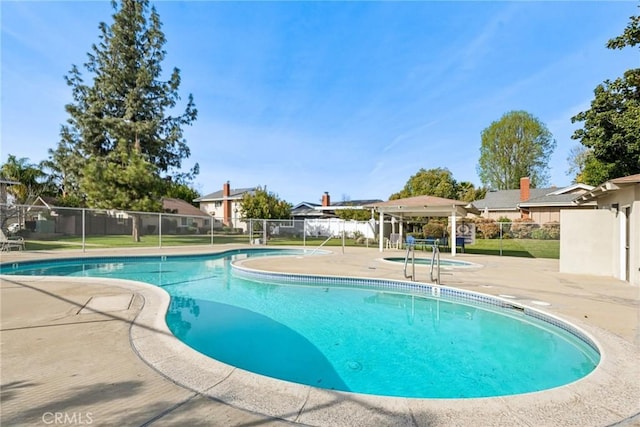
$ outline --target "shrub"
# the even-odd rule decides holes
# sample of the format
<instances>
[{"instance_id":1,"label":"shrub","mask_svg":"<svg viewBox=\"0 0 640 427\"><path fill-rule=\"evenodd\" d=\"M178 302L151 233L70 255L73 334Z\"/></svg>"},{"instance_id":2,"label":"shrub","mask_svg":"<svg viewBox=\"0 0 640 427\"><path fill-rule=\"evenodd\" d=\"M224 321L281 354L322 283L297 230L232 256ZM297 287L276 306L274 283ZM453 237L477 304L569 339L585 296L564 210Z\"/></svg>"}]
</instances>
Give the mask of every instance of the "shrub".
<instances>
[{"instance_id":1,"label":"shrub","mask_svg":"<svg viewBox=\"0 0 640 427\"><path fill-rule=\"evenodd\" d=\"M509 234L511 230L512 220L506 217L502 216L497 219L498 225L501 228L503 236L504 236Z\"/></svg>"},{"instance_id":2,"label":"shrub","mask_svg":"<svg viewBox=\"0 0 640 427\"><path fill-rule=\"evenodd\" d=\"M439 222L433 220L423 226L423 235L427 238L442 238L446 236L446 230L444 225Z\"/></svg>"},{"instance_id":3,"label":"shrub","mask_svg":"<svg viewBox=\"0 0 640 427\"><path fill-rule=\"evenodd\" d=\"M535 223L532 219L528 218L522 218L513 220L511 228L511 234L513 238L522 239L527 239L532 238L532 234L535 229L539 228L539 225Z\"/></svg>"},{"instance_id":4,"label":"shrub","mask_svg":"<svg viewBox=\"0 0 640 427\"><path fill-rule=\"evenodd\" d=\"M499 234L499 227L494 219L486 218L476 218L474 221L476 225L476 233L480 235L483 239L491 239L496 238Z\"/></svg>"},{"instance_id":5,"label":"shrub","mask_svg":"<svg viewBox=\"0 0 640 427\"><path fill-rule=\"evenodd\" d=\"M533 230L532 234L532 238L536 239L545 240L559 240L560 236L560 226L559 222L552 221L547 223L543 224L541 228Z\"/></svg>"}]
</instances>

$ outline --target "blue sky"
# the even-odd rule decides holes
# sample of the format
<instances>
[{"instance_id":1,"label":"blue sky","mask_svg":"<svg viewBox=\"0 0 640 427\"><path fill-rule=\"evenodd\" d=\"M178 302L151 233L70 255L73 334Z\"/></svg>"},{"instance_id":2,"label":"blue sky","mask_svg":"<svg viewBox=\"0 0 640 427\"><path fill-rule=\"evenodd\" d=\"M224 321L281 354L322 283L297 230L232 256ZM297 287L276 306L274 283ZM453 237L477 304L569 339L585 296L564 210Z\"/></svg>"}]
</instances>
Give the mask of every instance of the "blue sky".
<instances>
[{"instance_id":1,"label":"blue sky","mask_svg":"<svg viewBox=\"0 0 640 427\"><path fill-rule=\"evenodd\" d=\"M163 68L168 72L174 67L181 69L183 101L192 92L199 112L198 120L184 131L192 156L184 162L185 169L197 161L202 171L193 184L203 194L219 190L227 179L233 188L261 185L294 205L302 201L318 202L326 190L334 201L376 198L385 200L421 168L448 167L455 179L481 185L477 173L481 131L510 110L526 110L540 119L553 134L558 144L550 162L551 184L561 186L570 185L571 177L566 175L568 151L578 142L570 139L575 127L569 117L589 107L595 86L606 79L616 79L627 69L640 66L637 49L606 50L606 40L621 34L631 15L638 14L638 2L256 2L154 2L163 23L167 55ZM112 7L107 1L2 1L1 6L1 162L11 154L38 162L47 158L47 149L56 147L60 126L66 119L64 105L72 100L64 79L72 64L83 65L92 44L98 42L98 22L111 23Z\"/></svg>"}]
</instances>

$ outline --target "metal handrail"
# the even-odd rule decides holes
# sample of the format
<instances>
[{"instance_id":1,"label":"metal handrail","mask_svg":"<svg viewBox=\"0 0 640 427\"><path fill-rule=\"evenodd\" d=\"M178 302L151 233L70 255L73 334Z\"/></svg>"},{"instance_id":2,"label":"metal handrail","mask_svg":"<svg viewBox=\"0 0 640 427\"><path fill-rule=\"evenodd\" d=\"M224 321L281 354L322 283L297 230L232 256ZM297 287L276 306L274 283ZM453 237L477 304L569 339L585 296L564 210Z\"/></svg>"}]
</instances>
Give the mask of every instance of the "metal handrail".
<instances>
[{"instance_id":1,"label":"metal handrail","mask_svg":"<svg viewBox=\"0 0 640 427\"><path fill-rule=\"evenodd\" d=\"M331 235L321 244L312 251L309 255L313 255L316 251L326 244L329 240L331 240L334 236Z\"/></svg>"},{"instance_id":2,"label":"metal handrail","mask_svg":"<svg viewBox=\"0 0 640 427\"><path fill-rule=\"evenodd\" d=\"M441 283L440 278L440 253L438 244L438 240L433 244L432 249L433 253L432 256L430 268L430 278L431 282L435 282L439 285ZM435 279L433 274L434 270L434 264L436 265L437 271L437 275Z\"/></svg>"},{"instance_id":3,"label":"metal handrail","mask_svg":"<svg viewBox=\"0 0 640 427\"><path fill-rule=\"evenodd\" d=\"M415 245L408 242L407 243L407 252L405 257L404 268L404 277L406 278L410 278L411 280L415 280ZM409 255L411 252L412 258L412 273L411 275L407 275L407 267L409 259Z\"/></svg>"}]
</instances>

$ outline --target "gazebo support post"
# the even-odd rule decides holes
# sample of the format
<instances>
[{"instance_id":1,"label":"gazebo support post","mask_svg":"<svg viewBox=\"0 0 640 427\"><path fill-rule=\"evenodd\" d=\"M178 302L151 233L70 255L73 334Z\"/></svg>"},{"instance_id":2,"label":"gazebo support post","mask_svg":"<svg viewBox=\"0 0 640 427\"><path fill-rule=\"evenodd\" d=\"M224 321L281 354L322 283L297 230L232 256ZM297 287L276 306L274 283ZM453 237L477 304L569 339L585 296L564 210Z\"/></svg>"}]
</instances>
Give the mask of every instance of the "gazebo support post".
<instances>
[{"instance_id":1,"label":"gazebo support post","mask_svg":"<svg viewBox=\"0 0 640 427\"><path fill-rule=\"evenodd\" d=\"M451 254L454 258L455 257L456 253L456 227L457 229L456 222L456 214L455 207L454 205L454 210L452 211L451 222L451 237L450 241L451 249Z\"/></svg>"},{"instance_id":2,"label":"gazebo support post","mask_svg":"<svg viewBox=\"0 0 640 427\"><path fill-rule=\"evenodd\" d=\"M379 252L383 252L384 246L384 212L380 210L379 221Z\"/></svg>"}]
</instances>

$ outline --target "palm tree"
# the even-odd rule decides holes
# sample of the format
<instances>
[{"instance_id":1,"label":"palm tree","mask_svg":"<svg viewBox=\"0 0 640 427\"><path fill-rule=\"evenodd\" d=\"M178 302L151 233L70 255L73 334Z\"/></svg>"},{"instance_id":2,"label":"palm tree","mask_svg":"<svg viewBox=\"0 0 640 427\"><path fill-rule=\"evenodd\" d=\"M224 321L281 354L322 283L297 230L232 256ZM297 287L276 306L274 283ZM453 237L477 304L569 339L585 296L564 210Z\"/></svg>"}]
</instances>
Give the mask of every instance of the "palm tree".
<instances>
[{"instance_id":1,"label":"palm tree","mask_svg":"<svg viewBox=\"0 0 640 427\"><path fill-rule=\"evenodd\" d=\"M39 165L30 163L28 158L18 158L14 155L9 155L6 162L0 168L0 175L5 179L18 182L21 184L13 185L7 189L7 192L13 196L15 204L27 204L31 202L40 195L51 192L52 188L48 176Z\"/></svg>"}]
</instances>

